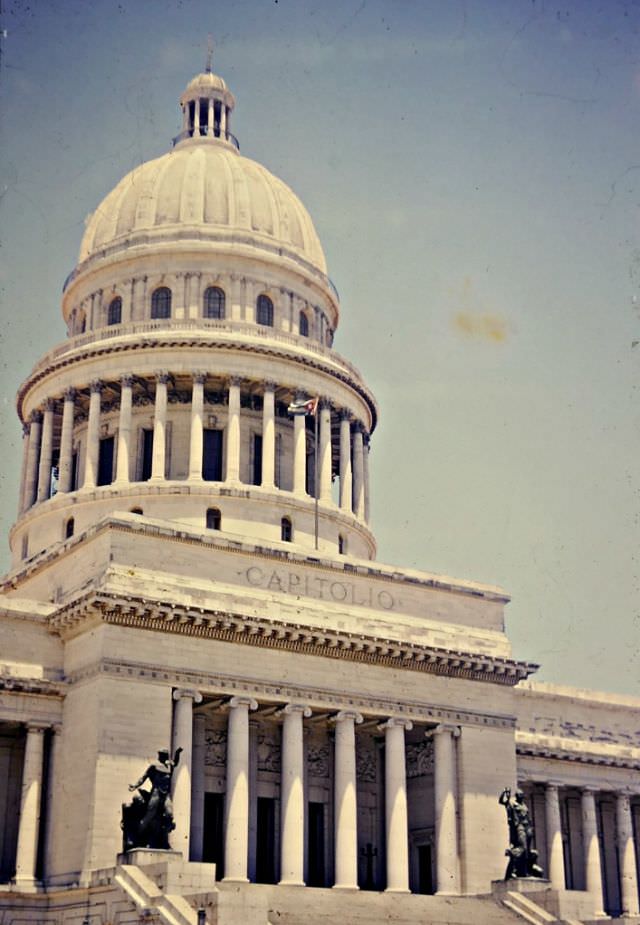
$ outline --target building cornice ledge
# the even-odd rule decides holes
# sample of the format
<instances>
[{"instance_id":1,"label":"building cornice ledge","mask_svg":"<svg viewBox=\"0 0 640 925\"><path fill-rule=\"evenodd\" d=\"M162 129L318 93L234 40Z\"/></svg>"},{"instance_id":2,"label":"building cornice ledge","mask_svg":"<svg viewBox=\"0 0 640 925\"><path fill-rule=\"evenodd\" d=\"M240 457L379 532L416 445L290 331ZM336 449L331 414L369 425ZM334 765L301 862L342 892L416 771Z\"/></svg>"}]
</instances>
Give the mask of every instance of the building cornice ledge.
<instances>
[{"instance_id":1,"label":"building cornice ledge","mask_svg":"<svg viewBox=\"0 0 640 925\"><path fill-rule=\"evenodd\" d=\"M521 757L532 757L625 768L640 769L640 748L617 744L599 743L588 740L543 735L520 730L516 730L516 754Z\"/></svg>"}]
</instances>

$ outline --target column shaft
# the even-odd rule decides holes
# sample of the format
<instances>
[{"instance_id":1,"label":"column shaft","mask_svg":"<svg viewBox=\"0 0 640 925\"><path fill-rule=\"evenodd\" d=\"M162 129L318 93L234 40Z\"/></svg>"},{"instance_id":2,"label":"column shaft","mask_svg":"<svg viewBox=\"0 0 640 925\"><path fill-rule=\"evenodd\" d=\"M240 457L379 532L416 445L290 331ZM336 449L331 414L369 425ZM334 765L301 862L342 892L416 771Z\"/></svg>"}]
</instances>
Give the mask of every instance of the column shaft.
<instances>
[{"instance_id":1,"label":"column shaft","mask_svg":"<svg viewBox=\"0 0 640 925\"><path fill-rule=\"evenodd\" d=\"M293 471L293 492L299 495L306 495L306 415L294 415L294 448ZM302 393L295 393L295 401L303 401L306 396Z\"/></svg>"},{"instance_id":2,"label":"column shaft","mask_svg":"<svg viewBox=\"0 0 640 925\"><path fill-rule=\"evenodd\" d=\"M600 849L598 837L594 792L587 790L583 790L581 799L582 809L583 842L586 890L591 894L594 904L595 915L604 915Z\"/></svg>"},{"instance_id":3,"label":"column shaft","mask_svg":"<svg viewBox=\"0 0 640 925\"><path fill-rule=\"evenodd\" d=\"M214 136L214 100L209 98L208 115L208 119L207 132L208 136Z\"/></svg>"},{"instance_id":4,"label":"column shaft","mask_svg":"<svg viewBox=\"0 0 640 925\"><path fill-rule=\"evenodd\" d=\"M351 512L353 487L352 482L351 451L351 432L349 414L343 411L340 421L340 471L339 500L340 508L345 511Z\"/></svg>"},{"instance_id":5,"label":"column shaft","mask_svg":"<svg viewBox=\"0 0 640 925\"><path fill-rule=\"evenodd\" d=\"M158 375L156 383L155 406L153 441L152 463L151 480L164 480L166 464L166 424L167 402L167 385L168 375L163 373Z\"/></svg>"},{"instance_id":6,"label":"column shaft","mask_svg":"<svg viewBox=\"0 0 640 925\"><path fill-rule=\"evenodd\" d=\"M58 488L59 492L68 492L72 490L73 460L73 436L75 401L75 392L72 388L65 392L64 398L61 433Z\"/></svg>"},{"instance_id":7,"label":"column shaft","mask_svg":"<svg viewBox=\"0 0 640 925\"><path fill-rule=\"evenodd\" d=\"M38 469L40 455L40 449L42 425L42 417L40 412L34 412L30 421L30 427L26 475L25 479L24 500L23 510L27 510L35 503L37 493Z\"/></svg>"},{"instance_id":8,"label":"column shaft","mask_svg":"<svg viewBox=\"0 0 640 925\"><path fill-rule=\"evenodd\" d=\"M266 488L273 488L275 484L275 387L273 383L267 382L265 386L263 401L262 450L262 486Z\"/></svg>"},{"instance_id":9,"label":"column shaft","mask_svg":"<svg viewBox=\"0 0 640 925\"><path fill-rule=\"evenodd\" d=\"M545 790L545 813L548 865L548 876L554 889L566 889L561 823L558 787L552 784L547 784Z\"/></svg>"},{"instance_id":10,"label":"column shaft","mask_svg":"<svg viewBox=\"0 0 640 925\"><path fill-rule=\"evenodd\" d=\"M172 848L181 852L185 860L189 861L189 850L191 819L191 810L193 727L193 703L202 702L202 695L196 690L176 690L173 694L175 704L173 738L173 749L183 748L173 776L173 799L175 828L171 837Z\"/></svg>"},{"instance_id":11,"label":"column shaft","mask_svg":"<svg viewBox=\"0 0 640 925\"><path fill-rule=\"evenodd\" d=\"M205 378L204 374L194 374L192 389L189 469L189 479L194 480L201 480L203 475L203 424L204 402L204 384Z\"/></svg>"},{"instance_id":12,"label":"column shaft","mask_svg":"<svg viewBox=\"0 0 640 925\"><path fill-rule=\"evenodd\" d=\"M353 436L353 513L361 520L364 516L364 455L363 434L361 425L357 424L354 429Z\"/></svg>"},{"instance_id":13,"label":"column shaft","mask_svg":"<svg viewBox=\"0 0 640 925\"><path fill-rule=\"evenodd\" d=\"M226 482L240 482L240 379L232 377L229 384L228 404L227 449L227 461Z\"/></svg>"},{"instance_id":14,"label":"column shaft","mask_svg":"<svg viewBox=\"0 0 640 925\"><path fill-rule=\"evenodd\" d=\"M249 791L248 783L249 771L249 731L248 710L257 708L256 702L247 698L235 697L230 701L227 746L227 778L225 816L225 880L247 882L248 853Z\"/></svg>"},{"instance_id":15,"label":"column shaft","mask_svg":"<svg viewBox=\"0 0 640 925\"><path fill-rule=\"evenodd\" d=\"M29 434L30 428L28 424L23 424L22 433L23 438L22 449L22 457L20 483L18 498L18 515L22 514L24 510L24 503L29 451Z\"/></svg>"},{"instance_id":16,"label":"column shaft","mask_svg":"<svg viewBox=\"0 0 640 925\"><path fill-rule=\"evenodd\" d=\"M35 879L38 843L44 748L44 727L28 726L24 759L22 784L20 817L16 858L16 871L15 880L18 885L28 886L35 884Z\"/></svg>"},{"instance_id":17,"label":"column shaft","mask_svg":"<svg viewBox=\"0 0 640 925\"><path fill-rule=\"evenodd\" d=\"M53 446L53 427L54 405L52 400L47 400L44 411L41 444L37 497L37 501L40 502L49 499L51 483L52 454Z\"/></svg>"},{"instance_id":18,"label":"column shaft","mask_svg":"<svg viewBox=\"0 0 640 925\"><path fill-rule=\"evenodd\" d=\"M337 715L335 722L335 767L334 771L335 881L334 888L358 889L358 884L356 768L355 753L355 721L361 722L362 718L358 713L342 712Z\"/></svg>"},{"instance_id":19,"label":"column shaft","mask_svg":"<svg viewBox=\"0 0 640 925\"><path fill-rule=\"evenodd\" d=\"M385 793L386 837L386 867L387 873L386 892L409 892L408 820L405 752L405 728L413 728L409 721L392 719L383 725L385 733Z\"/></svg>"},{"instance_id":20,"label":"column shaft","mask_svg":"<svg viewBox=\"0 0 640 925\"><path fill-rule=\"evenodd\" d=\"M223 101L221 104L220 117L220 138L226 139L227 135L226 112L226 107Z\"/></svg>"},{"instance_id":21,"label":"column shaft","mask_svg":"<svg viewBox=\"0 0 640 925\"><path fill-rule=\"evenodd\" d=\"M616 796L616 817L620 875L622 915L636 916L640 914L639 907L637 868L633 829L629 796L620 792Z\"/></svg>"},{"instance_id":22,"label":"column shaft","mask_svg":"<svg viewBox=\"0 0 640 925\"><path fill-rule=\"evenodd\" d=\"M368 525L370 518L370 490L369 467L369 458L370 446L369 437L367 436L364 441L363 448L363 481L364 503L364 520Z\"/></svg>"},{"instance_id":23,"label":"column shaft","mask_svg":"<svg viewBox=\"0 0 640 925\"><path fill-rule=\"evenodd\" d=\"M92 382L90 388L90 400L87 433L87 441L83 487L91 489L97 486L99 454L100 417L101 411L101 396L102 384L98 382Z\"/></svg>"},{"instance_id":24,"label":"column shaft","mask_svg":"<svg viewBox=\"0 0 640 925\"><path fill-rule=\"evenodd\" d=\"M129 470L130 466L132 418L132 377L124 377L121 381L121 391L116 468L116 483L125 484L129 482L130 478Z\"/></svg>"},{"instance_id":25,"label":"column shaft","mask_svg":"<svg viewBox=\"0 0 640 925\"><path fill-rule=\"evenodd\" d=\"M203 851L204 821L205 767L205 726L206 722L204 714L195 712L193 716L192 782L191 801L191 826L190 849L190 861L202 861Z\"/></svg>"},{"instance_id":26,"label":"column shaft","mask_svg":"<svg viewBox=\"0 0 640 925\"><path fill-rule=\"evenodd\" d=\"M455 894L459 892L459 878L456 809L456 778L454 736L460 735L457 727L442 725L437 727L433 734L434 752L434 782L436 861L436 884L438 893Z\"/></svg>"},{"instance_id":27,"label":"column shaft","mask_svg":"<svg viewBox=\"0 0 640 925\"><path fill-rule=\"evenodd\" d=\"M312 715L310 709L302 706L290 704L283 710L281 793L281 876L280 883L284 885L304 885L304 825L305 807L304 792L303 717Z\"/></svg>"},{"instance_id":28,"label":"column shaft","mask_svg":"<svg viewBox=\"0 0 640 925\"><path fill-rule=\"evenodd\" d=\"M331 448L331 410L328 403L322 402L320 405L319 438L320 442L319 449L319 499L321 503L329 503L331 499L332 451Z\"/></svg>"}]
</instances>

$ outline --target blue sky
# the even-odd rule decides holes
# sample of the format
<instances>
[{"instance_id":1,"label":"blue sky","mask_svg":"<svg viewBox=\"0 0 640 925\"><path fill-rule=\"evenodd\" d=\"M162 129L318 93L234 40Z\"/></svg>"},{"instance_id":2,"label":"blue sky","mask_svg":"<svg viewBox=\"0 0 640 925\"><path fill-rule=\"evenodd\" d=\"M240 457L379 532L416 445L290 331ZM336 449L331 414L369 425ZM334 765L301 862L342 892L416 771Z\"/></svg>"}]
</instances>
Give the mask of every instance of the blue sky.
<instances>
[{"instance_id":1,"label":"blue sky","mask_svg":"<svg viewBox=\"0 0 640 925\"><path fill-rule=\"evenodd\" d=\"M126 171L166 150L180 123L177 99L189 79L204 66L208 32L215 36L214 70L223 75L238 99L233 126L244 154L265 164L297 191L314 218L343 307L335 348L359 366L381 403L381 422L372 442L373 518L380 560L503 585L514 597L506 616L516 655L543 663L538 678L640 695L640 618L638 606L638 366L640 356L640 253L638 230L640 187L640 4L636 2L441 2L437 0L287 0L82 2L8 1L4 4L0 96L1 167L2 429L5 463L0 489L3 533L14 521L21 437L13 408L15 390L39 355L64 337L59 308L62 282L75 263L85 218Z\"/></svg>"}]
</instances>

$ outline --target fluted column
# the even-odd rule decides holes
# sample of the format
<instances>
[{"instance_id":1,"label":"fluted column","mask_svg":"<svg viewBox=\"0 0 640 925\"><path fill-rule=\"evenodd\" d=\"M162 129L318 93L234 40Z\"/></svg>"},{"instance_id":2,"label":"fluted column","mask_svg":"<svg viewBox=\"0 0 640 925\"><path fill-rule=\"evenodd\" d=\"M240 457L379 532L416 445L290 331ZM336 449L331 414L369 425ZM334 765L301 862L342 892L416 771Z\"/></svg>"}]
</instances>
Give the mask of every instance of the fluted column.
<instances>
[{"instance_id":1,"label":"fluted column","mask_svg":"<svg viewBox=\"0 0 640 925\"><path fill-rule=\"evenodd\" d=\"M586 889L591 895L594 905L595 915L604 915L600 847L598 837L594 790L584 789L581 795L582 817L582 827Z\"/></svg>"},{"instance_id":2,"label":"fluted column","mask_svg":"<svg viewBox=\"0 0 640 925\"><path fill-rule=\"evenodd\" d=\"M295 494L302 495L306 494L306 415L300 414L294 416L294 449L293 472L293 490ZM300 402L305 400L306 396L304 392L295 392L295 401Z\"/></svg>"},{"instance_id":3,"label":"fluted column","mask_svg":"<svg viewBox=\"0 0 640 925\"><path fill-rule=\"evenodd\" d=\"M262 446L262 487L273 488L275 484L275 382L267 381L264 386L263 405Z\"/></svg>"},{"instance_id":4,"label":"fluted column","mask_svg":"<svg viewBox=\"0 0 640 925\"><path fill-rule=\"evenodd\" d=\"M29 424L30 429L24 495L24 510L29 509L35 502L37 493L38 471L38 467L40 455L41 434L42 428L42 412L36 411L32 413Z\"/></svg>"},{"instance_id":5,"label":"fluted column","mask_svg":"<svg viewBox=\"0 0 640 925\"><path fill-rule=\"evenodd\" d=\"M334 806L335 876L334 888L358 889L357 817L355 738L355 724L362 722L362 716L356 712L348 711L341 711L334 717L335 729Z\"/></svg>"},{"instance_id":6,"label":"fluted column","mask_svg":"<svg viewBox=\"0 0 640 925\"><path fill-rule=\"evenodd\" d=\"M616 818L618 851L620 875L620 884L622 915L636 916L640 913L639 904L636 853L629 795L625 793L616 793Z\"/></svg>"},{"instance_id":7,"label":"fluted column","mask_svg":"<svg viewBox=\"0 0 640 925\"><path fill-rule=\"evenodd\" d=\"M203 424L204 402L204 383L207 375L202 372L195 372L193 376L191 415L189 470L189 480L201 480L203 472Z\"/></svg>"},{"instance_id":8,"label":"fluted column","mask_svg":"<svg viewBox=\"0 0 640 925\"><path fill-rule=\"evenodd\" d=\"M152 461L151 481L165 480L166 456L166 425L167 403L167 384L169 377L168 372L159 372L156 381L155 406Z\"/></svg>"},{"instance_id":9,"label":"fluted column","mask_svg":"<svg viewBox=\"0 0 640 925\"><path fill-rule=\"evenodd\" d=\"M103 387L103 382L96 380L90 383L90 400L87 433L87 441L83 487L90 489L96 487L98 471L101 404L101 394Z\"/></svg>"},{"instance_id":10,"label":"fluted column","mask_svg":"<svg viewBox=\"0 0 640 925\"><path fill-rule=\"evenodd\" d=\"M547 783L545 787L545 814L548 861L548 876L554 889L566 889L560 808L558 786L552 783Z\"/></svg>"},{"instance_id":11,"label":"fluted column","mask_svg":"<svg viewBox=\"0 0 640 925\"><path fill-rule=\"evenodd\" d=\"M227 777L225 815L225 875L224 880L246 882L248 861L249 789L249 729L248 712L257 708L256 700L244 697L232 697L229 703L229 713L227 747Z\"/></svg>"},{"instance_id":12,"label":"fluted column","mask_svg":"<svg viewBox=\"0 0 640 925\"><path fill-rule=\"evenodd\" d=\"M75 404L75 389L70 388L65 391L63 408L61 432L59 468L58 491L67 493L72 490L73 460L73 435Z\"/></svg>"},{"instance_id":13,"label":"fluted column","mask_svg":"<svg viewBox=\"0 0 640 925\"><path fill-rule=\"evenodd\" d=\"M411 721L400 718L392 718L378 728L385 731L385 807L386 829L386 892L409 892L408 818L405 749L405 731L412 728Z\"/></svg>"},{"instance_id":14,"label":"fluted column","mask_svg":"<svg viewBox=\"0 0 640 925\"><path fill-rule=\"evenodd\" d=\"M456 809L457 797L455 751L455 740L460 734L459 727L441 723L431 734L434 747L434 783L436 862L436 884L438 893L455 894L459 893L459 875Z\"/></svg>"},{"instance_id":15,"label":"fluted column","mask_svg":"<svg viewBox=\"0 0 640 925\"><path fill-rule=\"evenodd\" d=\"M202 696L197 690L179 689L172 692L175 703L173 730L173 749L182 748L182 752L173 776L173 799L175 828L171 836L172 848L181 852L185 860L189 861L189 847L191 820L192 759L193 737L193 704L202 702Z\"/></svg>"},{"instance_id":16,"label":"fluted column","mask_svg":"<svg viewBox=\"0 0 640 925\"><path fill-rule=\"evenodd\" d=\"M190 848L190 861L202 861L203 851L204 821L205 768L205 755L206 751L205 734L206 719L204 713L194 712L193 717L192 779L191 800L191 825Z\"/></svg>"},{"instance_id":17,"label":"fluted column","mask_svg":"<svg viewBox=\"0 0 640 925\"><path fill-rule=\"evenodd\" d=\"M353 513L360 519L364 519L364 458L363 427L360 422L356 422L353 431Z\"/></svg>"},{"instance_id":18,"label":"fluted column","mask_svg":"<svg viewBox=\"0 0 640 925\"><path fill-rule=\"evenodd\" d=\"M55 405L53 399L48 398L44 404L44 409L40 455L37 497L38 502L48 499L50 490L52 461L53 439L53 421Z\"/></svg>"},{"instance_id":19,"label":"fluted column","mask_svg":"<svg viewBox=\"0 0 640 925\"><path fill-rule=\"evenodd\" d=\"M329 401L323 400L320 402L319 413L320 417L319 425L319 499L321 503L329 503L331 499L331 482L332 466L331 443L331 409Z\"/></svg>"},{"instance_id":20,"label":"fluted column","mask_svg":"<svg viewBox=\"0 0 640 925\"><path fill-rule=\"evenodd\" d=\"M226 482L237 483L240 479L240 386L242 380L238 377L231 377L229 381L228 404L227 447L227 461Z\"/></svg>"},{"instance_id":21,"label":"fluted column","mask_svg":"<svg viewBox=\"0 0 640 925\"><path fill-rule=\"evenodd\" d=\"M38 844L44 749L44 736L45 728L42 724L28 724L23 769L19 826L17 847L15 883L24 889L35 886L35 879Z\"/></svg>"},{"instance_id":22,"label":"fluted column","mask_svg":"<svg viewBox=\"0 0 640 925\"><path fill-rule=\"evenodd\" d=\"M311 716L311 711L308 707L297 704L289 704L281 711L283 715L281 777L281 874L280 883L284 885L304 885L304 824L305 808L304 789L303 718Z\"/></svg>"},{"instance_id":23,"label":"fluted column","mask_svg":"<svg viewBox=\"0 0 640 925\"><path fill-rule=\"evenodd\" d=\"M341 509L345 511L351 512L353 487L352 482L351 449L351 436L350 415L347 410L342 410L340 414L340 439L339 504Z\"/></svg>"}]
</instances>

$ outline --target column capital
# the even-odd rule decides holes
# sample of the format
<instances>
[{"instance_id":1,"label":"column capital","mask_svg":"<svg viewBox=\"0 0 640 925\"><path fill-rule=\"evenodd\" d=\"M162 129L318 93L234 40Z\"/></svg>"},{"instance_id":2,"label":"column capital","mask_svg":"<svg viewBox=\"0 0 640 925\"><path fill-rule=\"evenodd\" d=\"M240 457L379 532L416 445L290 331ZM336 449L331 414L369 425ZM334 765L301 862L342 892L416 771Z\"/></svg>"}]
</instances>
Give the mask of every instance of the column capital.
<instances>
[{"instance_id":1,"label":"column capital","mask_svg":"<svg viewBox=\"0 0 640 925\"><path fill-rule=\"evenodd\" d=\"M42 411L36 410L31 413L29 420L30 424L37 424L42 422Z\"/></svg>"},{"instance_id":2,"label":"column capital","mask_svg":"<svg viewBox=\"0 0 640 925\"><path fill-rule=\"evenodd\" d=\"M29 435L30 431L30 423L28 422L23 422L22 425L22 432L23 438Z\"/></svg>"},{"instance_id":3,"label":"column capital","mask_svg":"<svg viewBox=\"0 0 640 925\"><path fill-rule=\"evenodd\" d=\"M365 434L365 427L362 421L356 419L352 423L352 428L355 434Z\"/></svg>"},{"instance_id":4,"label":"column capital","mask_svg":"<svg viewBox=\"0 0 640 925\"><path fill-rule=\"evenodd\" d=\"M121 388L130 388L133 386L134 378L133 374L124 374L120 380Z\"/></svg>"},{"instance_id":5,"label":"column capital","mask_svg":"<svg viewBox=\"0 0 640 925\"><path fill-rule=\"evenodd\" d=\"M341 421L345 420L351 423L352 415L349 409L343 408L339 410L339 417Z\"/></svg>"},{"instance_id":6,"label":"column capital","mask_svg":"<svg viewBox=\"0 0 640 925\"><path fill-rule=\"evenodd\" d=\"M270 380L264 380L264 388L265 392L270 391L275 392L278 384L274 381Z\"/></svg>"},{"instance_id":7,"label":"column capital","mask_svg":"<svg viewBox=\"0 0 640 925\"><path fill-rule=\"evenodd\" d=\"M275 715L279 717L286 715L301 714L303 718L309 718L312 714L311 708L307 705L295 703L290 703L278 711L277 710Z\"/></svg>"},{"instance_id":8,"label":"column capital","mask_svg":"<svg viewBox=\"0 0 640 925\"><path fill-rule=\"evenodd\" d=\"M156 380L158 384L165 384L169 381L170 375L168 371L161 370L156 372Z\"/></svg>"},{"instance_id":9,"label":"column capital","mask_svg":"<svg viewBox=\"0 0 640 925\"><path fill-rule=\"evenodd\" d=\"M319 407L321 411L328 410L330 411L332 406L330 399L328 397L322 396L319 401Z\"/></svg>"},{"instance_id":10,"label":"column capital","mask_svg":"<svg viewBox=\"0 0 640 925\"><path fill-rule=\"evenodd\" d=\"M43 407L45 412L53 411L55 408L55 399L50 397L44 400Z\"/></svg>"},{"instance_id":11,"label":"column capital","mask_svg":"<svg viewBox=\"0 0 640 925\"><path fill-rule=\"evenodd\" d=\"M245 696L232 696L229 700L226 706L233 709L242 706L247 706L249 710L255 711L258 707L257 701L253 698Z\"/></svg>"},{"instance_id":12,"label":"column capital","mask_svg":"<svg viewBox=\"0 0 640 925\"><path fill-rule=\"evenodd\" d=\"M173 691L173 700L178 701L191 698L196 705L202 702L202 695L197 689L177 689Z\"/></svg>"},{"instance_id":13,"label":"column capital","mask_svg":"<svg viewBox=\"0 0 640 925\"><path fill-rule=\"evenodd\" d=\"M544 783L545 793L557 793L562 785L560 782L554 781L546 781Z\"/></svg>"},{"instance_id":14,"label":"column capital","mask_svg":"<svg viewBox=\"0 0 640 925\"><path fill-rule=\"evenodd\" d=\"M207 373L203 371L194 371L192 374L193 384L204 384L207 377Z\"/></svg>"},{"instance_id":15,"label":"column capital","mask_svg":"<svg viewBox=\"0 0 640 925\"><path fill-rule=\"evenodd\" d=\"M24 725L28 733L32 733L43 734L51 727L51 724L43 721L29 720L24 723Z\"/></svg>"},{"instance_id":16,"label":"column capital","mask_svg":"<svg viewBox=\"0 0 640 925\"><path fill-rule=\"evenodd\" d=\"M64 401L74 401L77 393L75 387L69 387L63 392Z\"/></svg>"},{"instance_id":17,"label":"column capital","mask_svg":"<svg viewBox=\"0 0 640 925\"><path fill-rule=\"evenodd\" d=\"M307 401L308 399L306 391L297 389L294 393L294 402L300 402Z\"/></svg>"},{"instance_id":18,"label":"column capital","mask_svg":"<svg viewBox=\"0 0 640 925\"><path fill-rule=\"evenodd\" d=\"M579 788L583 797L587 796L595 797L595 794L602 791L602 787L595 785L590 784L588 785L584 785Z\"/></svg>"},{"instance_id":19,"label":"column capital","mask_svg":"<svg viewBox=\"0 0 640 925\"><path fill-rule=\"evenodd\" d=\"M90 382L90 391L92 394L96 393L100 394L103 390L104 386L104 381L97 379Z\"/></svg>"},{"instance_id":20,"label":"column capital","mask_svg":"<svg viewBox=\"0 0 640 925\"><path fill-rule=\"evenodd\" d=\"M351 719L355 724L359 724L363 722L363 717L358 711L342 710L328 718L328 723L335 724L343 722Z\"/></svg>"},{"instance_id":21,"label":"column capital","mask_svg":"<svg viewBox=\"0 0 640 925\"><path fill-rule=\"evenodd\" d=\"M390 728L399 727L403 728L407 731L413 730L413 722L407 718L401 717L391 717L377 726L378 731L385 731Z\"/></svg>"},{"instance_id":22,"label":"column capital","mask_svg":"<svg viewBox=\"0 0 640 925\"><path fill-rule=\"evenodd\" d=\"M243 377L234 375L229 377L228 383L229 381L229 386L240 387L243 381Z\"/></svg>"},{"instance_id":23,"label":"column capital","mask_svg":"<svg viewBox=\"0 0 640 925\"><path fill-rule=\"evenodd\" d=\"M462 734L459 726L453 724L441 723L424 733L426 737L433 737L447 733L453 738L457 738Z\"/></svg>"}]
</instances>

